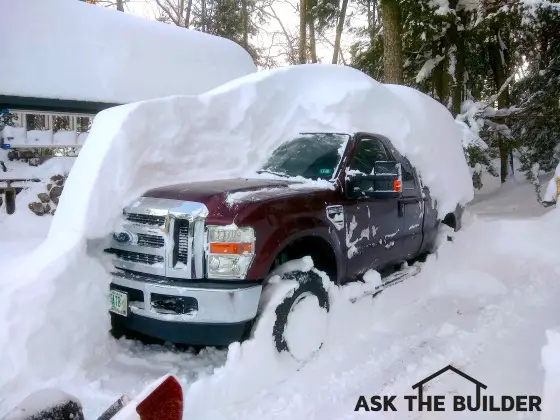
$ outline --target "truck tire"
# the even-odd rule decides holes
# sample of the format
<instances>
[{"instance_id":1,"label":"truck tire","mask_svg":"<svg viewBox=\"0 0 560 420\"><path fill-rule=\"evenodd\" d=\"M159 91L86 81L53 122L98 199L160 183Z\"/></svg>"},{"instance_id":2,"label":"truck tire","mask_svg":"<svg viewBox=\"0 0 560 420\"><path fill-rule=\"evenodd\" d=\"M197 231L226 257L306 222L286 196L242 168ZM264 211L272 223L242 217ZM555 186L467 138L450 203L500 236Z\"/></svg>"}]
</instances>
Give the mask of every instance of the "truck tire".
<instances>
[{"instance_id":1,"label":"truck tire","mask_svg":"<svg viewBox=\"0 0 560 420\"><path fill-rule=\"evenodd\" d=\"M282 281L294 281L298 283L296 288L287 292L275 309L275 320L272 333L275 347L278 352L288 352L297 363L307 363L322 348L326 336L327 316L330 309L328 292L323 285L321 277L314 271L304 272L300 271L288 272L282 276Z\"/></svg>"},{"instance_id":2,"label":"truck tire","mask_svg":"<svg viewBox=\"0 0 560 420\"><path fill-rule=\"evenodd\" d=\"M122 337L126 337L127 335L127 331L114 320L113 316L111 316L111 328L109 332L112 337L118 340Z\"/></svg>"}]
</instances>

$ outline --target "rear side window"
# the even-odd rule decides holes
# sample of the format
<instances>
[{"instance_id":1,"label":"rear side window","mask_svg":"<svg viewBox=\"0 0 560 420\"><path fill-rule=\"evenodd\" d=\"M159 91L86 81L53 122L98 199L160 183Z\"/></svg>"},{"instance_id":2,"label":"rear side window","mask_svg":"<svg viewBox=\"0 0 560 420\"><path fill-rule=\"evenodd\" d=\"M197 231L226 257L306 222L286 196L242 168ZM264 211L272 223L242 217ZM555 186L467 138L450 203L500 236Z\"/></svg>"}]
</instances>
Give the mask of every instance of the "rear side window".
<instances>
[{"instance_id":1,"label":"rear side window","mask_svg":"<svg viewBox=\"0 0 560 420\"><path fill-rule=\"evenodd\" d=\"M412 190L416 188L416 183L413 170L408 160L404 160L404 161L401 165L402 172L403 188L403 189L408 189Z\"/></svg>"},{"instance_id":2,"label":"rear side window","mask_svg":"<svg viewBox=\"0 0 560 420\"><path fill-rule=\"evenodd\" d=\"M391 160L385 147L379 139L370 139L366 138L359 141L356 147L356 151L350 164L350 169L355 170L367 175L371 175L374 170L374 162Z\"/></svg>"}]
</instances>

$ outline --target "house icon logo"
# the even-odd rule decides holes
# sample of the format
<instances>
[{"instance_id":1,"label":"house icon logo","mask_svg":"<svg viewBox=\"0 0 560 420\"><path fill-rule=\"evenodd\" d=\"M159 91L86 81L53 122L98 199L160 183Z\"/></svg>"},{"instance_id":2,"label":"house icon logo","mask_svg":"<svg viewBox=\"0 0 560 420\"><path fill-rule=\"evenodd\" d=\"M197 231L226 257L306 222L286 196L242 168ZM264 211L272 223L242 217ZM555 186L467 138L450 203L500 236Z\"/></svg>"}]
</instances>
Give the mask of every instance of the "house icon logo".
<instances>
[{"instance_id":1,"label":"house icon logo","mask_svg":"<svg viewBox=\"0 0 560 420\"><path fill-rule=\"evenodd\" d=\"M396 404L400 399L404 400L404 405L409 412L426 411L465 411L476 412L499 411L512 412L541 411L541 397L534 395L518 395L514 396L506 395L499 396L489 395L485 392L489 386L451 365L447 366L430 375L411 386L415 394L399 396L395 395L375 395L368 397L363 395L358 398L354 411L398 411ZM475 389L475 395L432 395L427 393L425 387L427 383L448 372L455 374L474 385Z\"/></svg>"}]
</instances>

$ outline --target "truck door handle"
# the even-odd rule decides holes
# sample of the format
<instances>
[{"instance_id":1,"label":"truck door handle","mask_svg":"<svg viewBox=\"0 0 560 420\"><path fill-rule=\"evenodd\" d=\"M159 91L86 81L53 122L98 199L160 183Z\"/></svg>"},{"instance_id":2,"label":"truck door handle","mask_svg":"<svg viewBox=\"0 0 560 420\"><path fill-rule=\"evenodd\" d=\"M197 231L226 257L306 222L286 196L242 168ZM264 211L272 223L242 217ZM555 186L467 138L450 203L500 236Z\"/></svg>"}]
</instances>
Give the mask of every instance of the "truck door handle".
<instances>
[{"instance_id":1,"label":"truck door handle","mask_svg":"<svg viewBox=\"0 0 560 420\"><path fill-rule=\"evenodd\" d=\"M412 204L420 202L420 198L416 197L406 197L398 199L399 203L403 204Z\"/></svg>"},{"instance_id":2,"label":"truck door handle","mask_svg":"<svg viewBox=\"0 0 560 420\"><path fill-rule=\"evenodd\" d=\"M404 217L404 208L406 204L413 204L418 203L420 202L420 198L416 197L406 197L398 199L398 216L400 217Z\"/></svg>"}]
</instances>

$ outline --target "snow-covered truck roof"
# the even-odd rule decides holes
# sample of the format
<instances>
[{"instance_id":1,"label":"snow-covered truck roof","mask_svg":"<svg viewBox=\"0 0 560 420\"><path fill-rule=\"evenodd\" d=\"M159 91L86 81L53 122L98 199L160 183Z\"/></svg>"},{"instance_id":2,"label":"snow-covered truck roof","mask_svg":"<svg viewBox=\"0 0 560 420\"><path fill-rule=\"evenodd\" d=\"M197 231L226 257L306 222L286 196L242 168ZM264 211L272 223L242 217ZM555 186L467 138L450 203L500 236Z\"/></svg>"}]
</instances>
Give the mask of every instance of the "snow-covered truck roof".
<instances>
[{"instance_id":1,"label":"snow-covered truck roof","mask_svg":"<svg viewBox=\"0 0 560 420\"><path fill-rule=\"evenodd\" d=\"M174 95L199 94L234 79L255 72L256 68L250 56L242 47L227 39L92 5L76 0L0 0L0 38L2 42L2 64L0 68L0 96L43 98L120 104Z\"/></svg>"}]
</instances>

